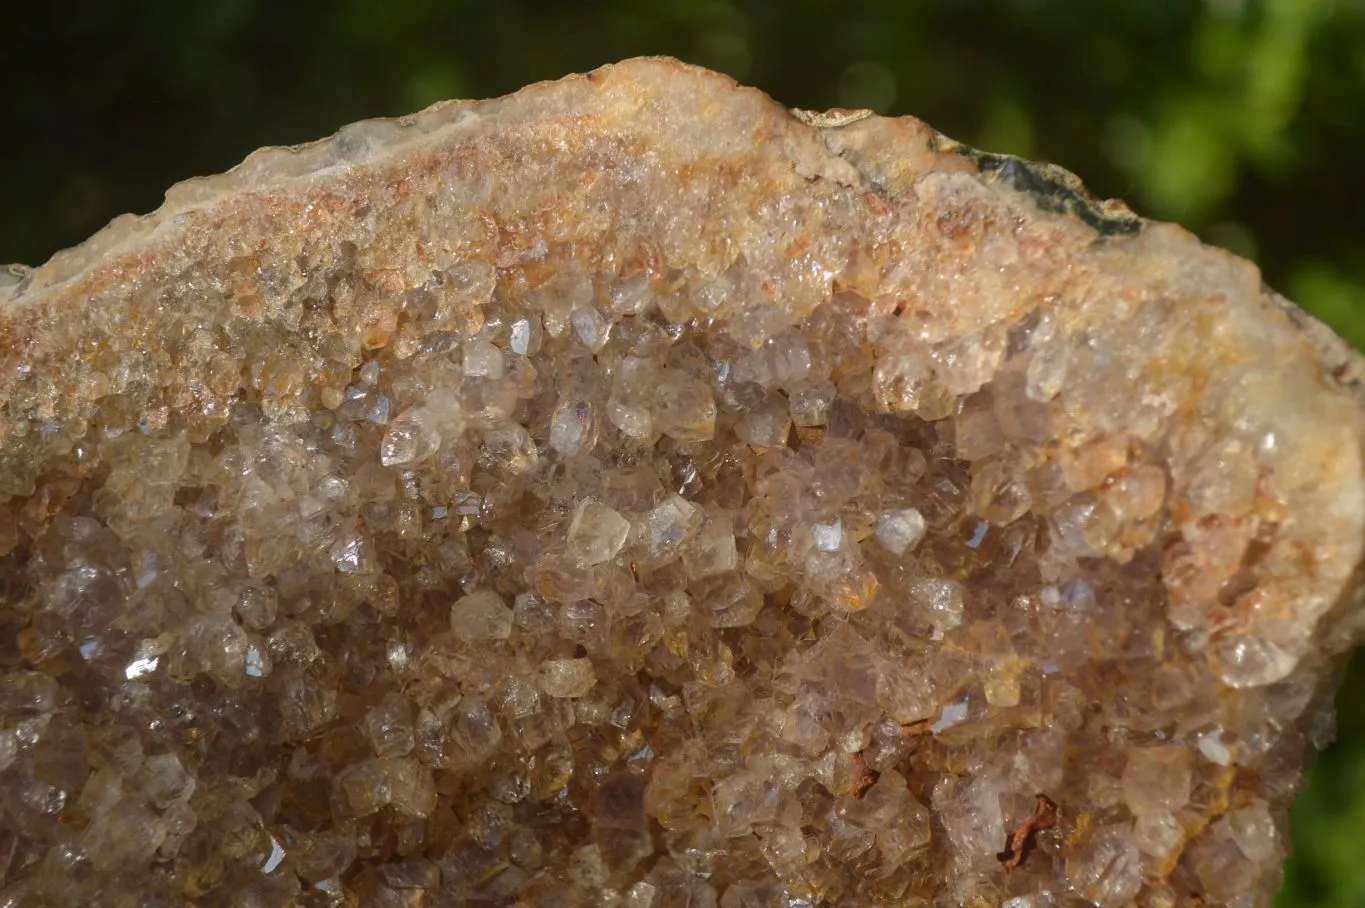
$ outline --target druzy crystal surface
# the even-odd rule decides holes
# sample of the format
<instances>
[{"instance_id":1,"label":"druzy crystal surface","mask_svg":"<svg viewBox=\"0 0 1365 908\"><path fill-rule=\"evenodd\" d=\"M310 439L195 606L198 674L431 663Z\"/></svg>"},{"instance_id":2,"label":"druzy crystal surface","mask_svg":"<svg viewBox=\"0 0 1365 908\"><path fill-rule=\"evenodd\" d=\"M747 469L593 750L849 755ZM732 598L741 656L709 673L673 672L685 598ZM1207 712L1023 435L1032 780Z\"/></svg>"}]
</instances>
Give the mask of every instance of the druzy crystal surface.
<instances>
[{"instance_id":1,"label":"druzy crystal surface","mask_svg":"<svg viewBox=\"0 0 1365 908\"><path fill-rule=\"evenodd\" d=\"M963 149L915 120L788 111L720 76L655 59L631 62L492 102L443 104L401 121L360 123L315 146L258 152L229 174L175 187L157 214L123 220L36 270L10 269L0 292L0 904L151 906L981 906L1268 905L1287 849L1287 812L1309 758L1331 738L1334 673L1361 630L1362 414L1358 361L1338 340L1263 285L1254 266L1087 194L1063 171Z\"/></svg>"}]
</instances>

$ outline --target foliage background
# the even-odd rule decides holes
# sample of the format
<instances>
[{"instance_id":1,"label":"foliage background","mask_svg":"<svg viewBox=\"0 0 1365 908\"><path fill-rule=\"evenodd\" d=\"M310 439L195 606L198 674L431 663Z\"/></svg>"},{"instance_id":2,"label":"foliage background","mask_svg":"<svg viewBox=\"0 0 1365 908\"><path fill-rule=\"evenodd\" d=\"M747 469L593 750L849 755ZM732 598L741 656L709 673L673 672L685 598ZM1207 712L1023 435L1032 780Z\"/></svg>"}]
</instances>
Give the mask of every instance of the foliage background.
<instances>
[{"instance_id":1,"label":"foliage background","mask_svg":"<svg viewBox=\"0 0 1365 908\"><path fill-rule=\"evenodd\" d=\"M0 261L42 262L56 249L78 242L119 212L151 210L172 181L227 169L257 146L311 141L354 119L405 113L447 97L486 97L633 55L663 53L719 69L799 108L868 107L890 114L914 113L947 134L985 149L1051 160L1081 175L1097 195L1122 197L1144 216L1179 221L1206 239L1257 260L1270 283L1326 320L1360 349L1365 339L1365 0L601 0L483 0L71 0L10 11L0 63L7 108L0 126ZM1278 906L1363 906L1365 893L1365 671L1358 657L1340 697L1340 740L1319 763L1294 812L1296 853Z\"/></svg>"}]
</instances>

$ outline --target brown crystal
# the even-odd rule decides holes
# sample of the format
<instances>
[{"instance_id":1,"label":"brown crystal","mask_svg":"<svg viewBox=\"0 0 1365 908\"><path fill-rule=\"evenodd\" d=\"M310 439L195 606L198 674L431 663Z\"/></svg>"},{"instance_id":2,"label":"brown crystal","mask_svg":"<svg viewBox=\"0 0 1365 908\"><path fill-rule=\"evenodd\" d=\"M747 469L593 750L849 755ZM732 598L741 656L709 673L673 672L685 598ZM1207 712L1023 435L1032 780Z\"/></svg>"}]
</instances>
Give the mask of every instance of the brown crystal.
<instances>
[{"instance_id":1,"label":"brown crystal","mask_svg":"<svg viewBox=\"0 0 1365 908\"><path fill-rule=\"evenodd\" d=\"M1333 673L1361 632L1360 571L1365 530L1359 361L1327 331L1263 286L1254 266L1087 194L1062 170L967 150L912 119L789 111L723 77L664 60L638 60L483 103L451 102L401 120L358 123L320 144L258 152L231 173L176 186L158 213L122 220L40 268L0 274L0 899L4 905L871 905L1270 904L1288 845L1287 810L1311 755L1331 738Z\"/></svg>"}]
</instances>

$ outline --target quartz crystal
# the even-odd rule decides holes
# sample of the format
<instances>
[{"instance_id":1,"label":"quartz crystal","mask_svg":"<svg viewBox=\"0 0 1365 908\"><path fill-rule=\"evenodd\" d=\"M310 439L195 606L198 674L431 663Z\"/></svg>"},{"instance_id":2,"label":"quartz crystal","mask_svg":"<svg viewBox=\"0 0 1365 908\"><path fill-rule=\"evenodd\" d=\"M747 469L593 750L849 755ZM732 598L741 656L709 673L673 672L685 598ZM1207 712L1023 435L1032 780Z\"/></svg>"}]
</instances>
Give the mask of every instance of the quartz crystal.
<instances>
[{"instance_id":1,"label":"quartz crystal","mask_svg":"<svg viewBox=\"0 0 1365 908\"><path fill-rule=\"evenodd\" d=\"M1362 405L1360 361L1326 330L1263 285L1253 265L1087 194L1065 171L965 149L912 118L789 111L725 78L666 60L637 60L484 103L444 103L402 120L360 123L309 147L261 150L228 174L175 186L158 213L122 220L41 267L0 272L0 903L7 906L873 906L1269 905L1288 849L1287 812L1312 755L1331 739L1333 681L1362 628Z\"/></svg>"}]
</instances>

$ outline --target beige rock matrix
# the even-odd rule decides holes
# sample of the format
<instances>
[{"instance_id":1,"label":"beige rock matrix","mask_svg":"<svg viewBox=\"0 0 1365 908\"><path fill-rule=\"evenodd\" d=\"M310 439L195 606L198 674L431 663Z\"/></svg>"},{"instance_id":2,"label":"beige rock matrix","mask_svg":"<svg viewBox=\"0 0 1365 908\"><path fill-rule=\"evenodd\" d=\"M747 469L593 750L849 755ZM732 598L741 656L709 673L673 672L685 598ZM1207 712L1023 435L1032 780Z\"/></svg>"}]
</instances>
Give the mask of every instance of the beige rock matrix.
<instances>
[{"instance_id":1,"label":"beige rock matrix","mask_svg":"<svg viewBox=\"0 0 1365 908\"><path fill-rule=\"evenodd\" d=\"M118 220L83 246L0 278L0 897L3 906L891 906L1269 905L1287 851L1287 813L1308 759L1331 738L1334 673L1361 630L1362 412L1358 360L1330 333L1266 288L1253 265L1087 195L1066 172L967 150L913 119L789 111L723 77L666 60L637 60L486 102L448 102L403 120L359 123L314 146L261 150L228 174L176 186L156 214Z\"/></svg>"}]
</instances>

